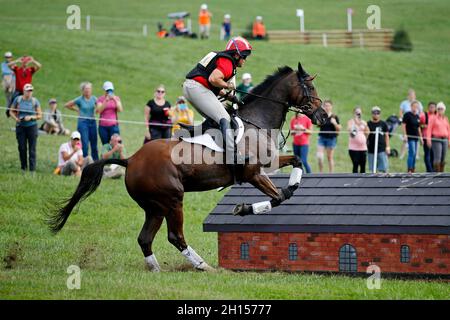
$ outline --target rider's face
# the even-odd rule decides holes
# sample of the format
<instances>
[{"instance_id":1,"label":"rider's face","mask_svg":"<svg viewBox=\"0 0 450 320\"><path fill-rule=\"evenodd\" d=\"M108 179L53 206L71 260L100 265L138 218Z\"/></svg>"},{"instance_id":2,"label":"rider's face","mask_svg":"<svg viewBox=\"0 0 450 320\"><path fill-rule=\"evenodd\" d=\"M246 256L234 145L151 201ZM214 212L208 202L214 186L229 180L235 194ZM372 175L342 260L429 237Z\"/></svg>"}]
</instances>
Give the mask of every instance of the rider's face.
<instances>
[{"instance_id":1,"label":"rider's face","mask_svg":"<svg viewBox=\"0 0 450 320\"><path fill-rule=\"evenodd\" d=\"M243 67L243 64L244 66L246 60L240 57L237 64L238 67Z\"/></svg>"}]
</instances>

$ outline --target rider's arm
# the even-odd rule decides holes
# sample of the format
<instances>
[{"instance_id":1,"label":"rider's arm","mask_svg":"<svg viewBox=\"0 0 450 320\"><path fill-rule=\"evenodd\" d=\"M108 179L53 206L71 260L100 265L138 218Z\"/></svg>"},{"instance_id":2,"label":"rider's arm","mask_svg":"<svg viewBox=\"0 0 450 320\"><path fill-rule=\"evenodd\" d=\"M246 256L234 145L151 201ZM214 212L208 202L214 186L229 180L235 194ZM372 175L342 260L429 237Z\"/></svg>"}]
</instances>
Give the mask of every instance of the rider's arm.
<instances>
[{"instance_id":1,"label":"rider's arm","mask_svg":"<svg viewBox=\"0 0 450 320\"><path fill-rule=\"evenodd\" d=\"M208 81L213 85L218 88L229 89L231 90L234 89L234 85L232 83L228 83L224 81L224 74L220 70L216 68L210 75Z\"/></svg>"}]
</instances>

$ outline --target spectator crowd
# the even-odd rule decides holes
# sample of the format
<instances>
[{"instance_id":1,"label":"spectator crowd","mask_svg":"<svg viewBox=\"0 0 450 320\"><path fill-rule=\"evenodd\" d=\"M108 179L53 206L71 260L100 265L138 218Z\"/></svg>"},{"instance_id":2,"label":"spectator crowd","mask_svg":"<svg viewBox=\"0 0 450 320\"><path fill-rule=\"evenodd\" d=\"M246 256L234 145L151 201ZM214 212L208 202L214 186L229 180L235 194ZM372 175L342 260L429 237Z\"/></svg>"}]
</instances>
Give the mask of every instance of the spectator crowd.
<instances>
[{"instance_id":1,"label":"spectator crowd","mask_svg":"<svg viewBox=\"0 0 450 320\"><path fill-rule=\"evenodd\" d=\"M119 113L124 112L124 107L112 81L105 81L101 87L103 95L96 97L93 93L93 84L89 82L80 83L80 95L64 103L64 107L76 113L77 121L76 130L72 132L63 125L63 114L58 108L58 100L53 97L48 100L48 105L43 113L40 101L35 96L33 84L33 75L41 69L43 65L30 56L23 56L15 60L11 52L5 52L2 67L2 81L6 102L6 114L16 122L15 129L21 170L36 171L36 146L39 133L70 136L70 140L60 146L57 157L57 165L53 173L65 176L80 176L85 166L99 159L117 158L122 159L126 157L126 150L120 134ZM394 129L391 122L382 120L382 109L377 105L370 109L370 119L364 120L362 107L356 106L351 117L343 128L342 120L333 110L333 101L325 100L322 105L328 115L328 119L318 132L317 150L316 155L319 171L323 173L326 160L329 172L333 173L335 167L334 158L338 137L344 130L348 135L348 153L353 173L366 173L366 164L370 172L389 172L389 158L394 156L390 141ZM405 171L413 174L416 170L416 161L419 156L419 147L421 145L426 172L443 172L445 168L445 161L450 139L450 127L448 119L445 115L446 107L444 103L429 102L426 111L416 96L415 91L410 88L406 99L400 103L399 116L394 122L401 127L402 148L400 158L407 154L405 164ZM178 123L194 124L194 113L189 107L185 97L179 95L174 106L166 99L166 87L161 83L155 89L143 110L145 125L144 144L152 140L170 138L179 127ZM314 131L311 119L301 114L297 114L290 120L290 128L293 138L293 153L302 159L306 173L312 173L309 157L310 138ZM242 99L253 87L252 75L244 72L236 94ZM120 167L113 165L105 168L105 177L116 178L123 176L125 171ZM204 37L208 37L209 30L205 19ZM255 22L260 23L262 19L258 16ZM226 16L224 21L229 22L230 17ZM102 145L98 148L98 136ZM224 32L225 36L229 37L230 33ZM97 124L96 113L99 119Z\"/></svg>"},{"instance_id":2,"label":"spectator crowd","mask_svg":"<svg viewBox=\"0 0 450 320\"><path fill-rule=\"evenodd\" d=\"M401 160L407 151L406 166L406 171L413 174L416 170L416 161L419 157L419 143L422 147L424 164L427 172L444 172L446 154L450 144L450 127L448 119L445 115L446 105L442 102L429 102L425 111L420 101L416 99L415 91L410 89L406 100L400 102L399 117L393 116L388 118L394 118L394 124L400 124L402 131L400 135L402 141ZM391 149L390 137L394 134L395 126L390 122L382 120L382 109L378 106L371 107L371 118L366 122L362 118L363 110L358 106L353 109L353 117L347 122L348 142L348 152L352 165L352 173L366 173L366 162L370 172L389 172L389 158L394 156L398 153ZM328 119L325 124L321 126L318 134L317 151L316 157L318 162L319 172L323 173L325 156L328 164L328 172L334 172L334 154L337 144L337 140L342 128L338 116L333 113L333 104L331 100L325 100L322 105L328 114ZM293 136L293 153L301 158L307 173L312 172L308 159L308 153L311 135L313 131L311 121L303 115L298 114L290 121L290 129Z\"/></svg>"}]
</instances>

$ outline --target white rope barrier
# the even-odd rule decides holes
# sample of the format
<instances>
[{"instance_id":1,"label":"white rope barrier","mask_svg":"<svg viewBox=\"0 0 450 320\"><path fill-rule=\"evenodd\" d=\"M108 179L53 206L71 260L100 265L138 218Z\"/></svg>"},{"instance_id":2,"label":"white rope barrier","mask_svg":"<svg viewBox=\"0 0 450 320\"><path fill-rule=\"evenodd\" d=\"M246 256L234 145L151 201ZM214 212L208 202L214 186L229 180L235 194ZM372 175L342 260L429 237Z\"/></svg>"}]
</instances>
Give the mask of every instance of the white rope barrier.
<instances>
[{"instance_id":1,"label":"white rope barrier","mask_svg":"<svg viewBox=\"0 0 450 320\"><path fill-rule=\"evenodd\" d=\"M129 120L123 120L117 119L118 123L138 125L160 126L163 127L172 127L178 124L166 124L155 122L149 122ZM98 120L111 121L111 119L91 117L85 117L76 115L66 114L61 113L60 116L63 118L72 118L90 120ZM349 132L346 130L342 130L338 132L334 131L307 130L310 132L305 134L314 134L318 133L329 134L334 134L338 133ZM392 132L388 135L393 135L401 137L405 136L404 134ZM405 135L410 138L420 139L420 136ZM53 116L54 113L42 112L43 115L49 115ZM442 139L435 138L431 138L431 140L441 141ZM369 131L370 134L376 134L378 131ZM0 109L6 110L6 107L0 106ZM193 124L200 124L202 121L198 121ZM283 130L283 133L288 133L289 130ZM291 130L291 134L296 130ZM423 137L424 141L427 137Z\"/></svg>"}]
</instances>

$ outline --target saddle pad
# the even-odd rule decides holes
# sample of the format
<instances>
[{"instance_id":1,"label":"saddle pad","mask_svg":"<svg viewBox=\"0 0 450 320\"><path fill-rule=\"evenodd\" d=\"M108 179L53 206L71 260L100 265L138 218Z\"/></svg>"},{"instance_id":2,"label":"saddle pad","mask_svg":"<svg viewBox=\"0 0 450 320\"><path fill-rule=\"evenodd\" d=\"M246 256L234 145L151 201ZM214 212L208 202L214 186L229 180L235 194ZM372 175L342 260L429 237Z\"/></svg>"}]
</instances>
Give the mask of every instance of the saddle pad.
<instances>
[{"instance_id":1,"label":"saddle pad","mask_svg":"<svg viewBox=\"0 0 450 320\"><path fill-rule=\"evenodd\" d=\"M189 143L198 144L202 145L217 152L224 152L223 148L218 145L217 144L211 136L207 133L201 135L193 137L181 137L182 140ZM238 124L238 132L235 140L237 145L238 142L239 143L243 136L244 132L244 125L242 121L239 117L234 117L234 118Z\"/></svg>"}]
</instances>

